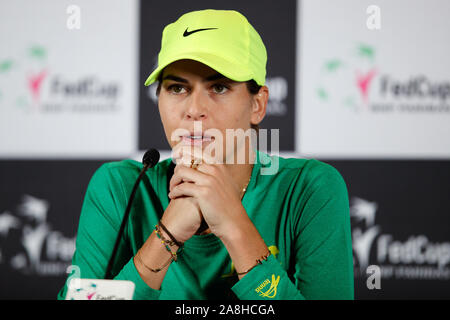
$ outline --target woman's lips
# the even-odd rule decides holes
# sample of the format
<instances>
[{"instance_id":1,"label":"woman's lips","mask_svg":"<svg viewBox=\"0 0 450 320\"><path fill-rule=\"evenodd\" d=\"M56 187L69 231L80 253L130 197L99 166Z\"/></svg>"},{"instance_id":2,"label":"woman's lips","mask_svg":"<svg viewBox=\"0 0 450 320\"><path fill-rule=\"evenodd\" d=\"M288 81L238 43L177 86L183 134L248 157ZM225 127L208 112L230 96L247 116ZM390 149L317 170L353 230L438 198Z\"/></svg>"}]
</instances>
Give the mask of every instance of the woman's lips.
<instances>
[{"instance_id":1,"label":"woman's lips","mask_svg":"<svg viewBox=\"0 0 450 320\"><path fill-rule=\"evenodd\" d=\"M183 136L182 139L184 145L189 145L200 146L207 143L215 139L213 137L203 136L200 139L200 136L194 136L197 138L194 138L190 136Z\"/></svg>"}]
</instances>

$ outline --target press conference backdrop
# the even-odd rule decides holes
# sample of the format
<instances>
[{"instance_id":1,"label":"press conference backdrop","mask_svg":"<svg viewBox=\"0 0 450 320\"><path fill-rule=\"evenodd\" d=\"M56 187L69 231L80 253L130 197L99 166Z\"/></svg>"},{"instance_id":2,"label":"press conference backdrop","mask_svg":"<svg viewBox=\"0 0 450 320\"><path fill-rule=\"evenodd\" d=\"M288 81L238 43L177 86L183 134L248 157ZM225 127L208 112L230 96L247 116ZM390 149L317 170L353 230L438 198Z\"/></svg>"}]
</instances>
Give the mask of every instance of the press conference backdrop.
<instances>
[{"instance_id":1,"label":"press conference backdrop","mask_svg":"<svg viewBox=\"0 0 450 320\"><path fill-rule=\"evenodd\" d=\"M162 158L170 157L170 153L158 112L154 86L144 87L143 82L156 64L162 28L185 12L203 8L235 9L243 13L261 34L268 51L267 82L271 96L262 128L279 130L280 155L285 157L314 158L334 165L344 177L349 193L354 260L356 299L450 298L450 60L450 18L450 2L446 0L417 0L371 1L360 0L248 1L213 1L177 2L177 6L163 1L58 0L0 2L0 299L54 299L65 280L74 250L80 210L89 179L101 163L129 158L139 161L146 148L155 147L162 151ZM381 276L378 284L367 270L370 265L378 266Z\"/></svg>"}]
</instances>

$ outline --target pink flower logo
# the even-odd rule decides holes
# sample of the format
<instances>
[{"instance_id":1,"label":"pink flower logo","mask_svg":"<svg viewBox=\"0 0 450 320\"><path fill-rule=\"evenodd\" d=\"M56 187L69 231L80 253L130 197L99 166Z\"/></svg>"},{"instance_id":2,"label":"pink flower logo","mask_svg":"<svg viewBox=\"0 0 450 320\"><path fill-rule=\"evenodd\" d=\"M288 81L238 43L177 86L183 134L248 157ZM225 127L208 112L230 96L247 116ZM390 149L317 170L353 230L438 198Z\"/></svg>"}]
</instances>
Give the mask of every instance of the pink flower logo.
<instances>
[{"instance_id":1,"label":"pink flower logo","mask_svg":"<svg viewBox=\"0 0 450 320\"><path fill-rule=\"evenodd\" d=\"M364 74L358 71L356 73L356 84L359 89L364 103L367 104L368 100L368 94L370 85L376 73L376 69L373 69L368 72Z\"/></svg>"},{"instance_id":2,"label":"pink flower logo","mask_svg":"<svg viewBox=\"0 0 450 320\"><path fill-rule=\"evenodd\" d=\"M43 70L37 74L34 74L30 76L28 76L28 87L32 95L33 99L33 100L36 104L39 100L41 86L43 82L43 81L47 75L47 70Z\"/></svg>"}]
</instances>

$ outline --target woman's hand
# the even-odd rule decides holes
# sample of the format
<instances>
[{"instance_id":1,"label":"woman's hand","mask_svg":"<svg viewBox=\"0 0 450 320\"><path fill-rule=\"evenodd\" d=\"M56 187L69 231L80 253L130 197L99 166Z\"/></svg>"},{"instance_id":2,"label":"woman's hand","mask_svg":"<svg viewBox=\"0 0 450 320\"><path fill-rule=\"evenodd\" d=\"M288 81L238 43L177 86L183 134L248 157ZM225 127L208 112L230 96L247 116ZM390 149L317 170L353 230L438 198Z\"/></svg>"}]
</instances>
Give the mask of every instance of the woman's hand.
<instances>
[{"instance_id":1,"label":"woman's hand","mask_svg":"<svg viewBox=\"0 0 450 320\"><path fill-rule=\"evenodd\" d=\"M203 217L213 233L220 238L224 235L233 230L234 226L244 219L249 219L241 202L241 186L236 185L224 164L216 164L213 158L208 158L207 154L202 154L201 164L195 169L190 167L190 160L193 159L198 163L198 150L191 151L191 148L185 148L182 155L175 168L173 177L170 182L170 189L169 198L173 199L177 199L181 197L191 197L196 200Z\"/></svg>"},{"instance_id":2,"label":"woman's hand","mask_svg":"<svg viewBox=\"0 0 450 320\"><path fill-rule=\"evenodd\" d=\"M178 157L182 159L177 162L173 176L170 182L170 191L169 196L173 201L185 197L195 200L203 217L214 234L222 240L238 272L246 271L255 264L255 260L268 254L268 249L263 239L243 208L241 201L242 186L237 186L232 179L224 164L218 164L203 154L202 163L195 169L190 167L191 161L198 153L193 154L185 150L183 154ZM240 280L246 274L242 274L238 276Z\"/></svg>"},{"instance_id":3,"label":"woman's hand","mask_svg":"<svg viewBox=\"0 0 450 320\"><path fill-rule=\"evenodd\" d=\"M176 239L178 241L183 243L190 239L197 231L201 225L202 217L199 207L195 200L191 197L179 197L171 200L161 220L164 225Z\"/></svg>"}]
</instances>

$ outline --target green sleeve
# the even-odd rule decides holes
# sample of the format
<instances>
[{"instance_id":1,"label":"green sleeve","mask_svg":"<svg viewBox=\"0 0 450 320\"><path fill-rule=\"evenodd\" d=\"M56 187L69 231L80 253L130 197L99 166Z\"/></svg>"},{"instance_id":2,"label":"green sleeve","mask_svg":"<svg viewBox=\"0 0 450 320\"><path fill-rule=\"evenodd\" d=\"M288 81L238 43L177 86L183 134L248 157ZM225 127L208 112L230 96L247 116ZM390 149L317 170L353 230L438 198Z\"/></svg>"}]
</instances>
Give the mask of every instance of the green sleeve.
<instances>
[{"instance_id":1,"label":"green sleeve","mask_svg":"<svg viewBox=\"0 0 450 320\"><path fill-rule=\"evenodd\" d=\"M311 165L307 173L308 178L299 180L291 204L294 211L289 213L293 220L293 253L290 259L295 259L295 270L289 275L272 254L267 260L253 269L231 288L239 299L278 299L282 300L313 299L354 299L352 246L350 228L350 220L348 196L346 185L342 177L336 169L329 165L315 160L310 160Z\"/></svg>"},{"instance_id":2,"label":"green sleeve","mask_svg":"<svg viewBox=\"0 0 450 320\"><path fill-rule=\"evenodd\" d=\"M76 249L72 261L72 265L77 267L80 272L79 277L87 279L103 279L107 265L115 243L128 198L127 190L131 190L124 184L118 171L111 168L109 164L104 164L93 175L87 189L81 212L76 242ZM129 280L135 283L134 299L159 299L160 291L149 287L141 278L135 267L131 250L124 240L118 250L114 267L112 271L115 280ZM59 293L57 299L64 299L67 291L67 281Z\"/></svg>"}]
</instances>

